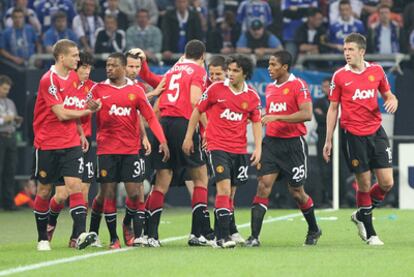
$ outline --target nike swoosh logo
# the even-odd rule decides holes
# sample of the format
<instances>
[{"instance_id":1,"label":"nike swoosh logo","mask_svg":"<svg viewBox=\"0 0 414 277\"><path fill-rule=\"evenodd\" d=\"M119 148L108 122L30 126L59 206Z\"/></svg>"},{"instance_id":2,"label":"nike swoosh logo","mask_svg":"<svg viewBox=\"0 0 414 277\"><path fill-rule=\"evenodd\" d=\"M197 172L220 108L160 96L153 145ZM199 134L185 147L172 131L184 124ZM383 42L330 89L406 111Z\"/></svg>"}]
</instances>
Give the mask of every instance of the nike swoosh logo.
<instances>
[{"instance_id":1,"label":"nike swoosh logo","mask_svg":"<svg viewBox=\"0 0 414 277\"><path fill-rule=\"evenodd\" d=\"M106 99L110 97L111 96L104 96L101 98Z\"/></svg>"},{"instance_id":2,"label":"nike swoosh logo","mask_svg":"<svg viewBox=\"0 0 414 277\"><path fill-rule=\"evenodd\" d=\"M86 212L75 212L76 215L82 214L86 214Z\"/></svg>"},{"instance_id":3,"label":"nike swoosh logo","mask_svg":"<svg viewBox=\"0 0 414 277\"><path fill-rule=\"evenodd\" d=\"M348 86L354 82L352 81L350 82L345 83L345 86Z\"/></svg>"},{"instance_id":4,"label":"nike swoosh logo","mask_svg":"<svg viewBox=\"0 0 414 277\"><path fill-rule=\"evenodd\" d=\"M220 217L227 216L230 214L219 214Z\"/></svg>"},{"instance_id":5,"label":"nike swoosh logo","mask_svg":"<svg viewBox=\"0 0 414 277\"><path fill-rule=\"evenodd\" d=\"M63 87L62 89L61 87L60 92L64 91Z\"/></svg>"},{"instance_id":6,"label":"nike swoosh logo","mask_svg":"<svg viewBox=\"0 0 414 277\"><path fill-rule=\"evenodd\" d=\"M115 217L114 219L108 220L106 221L109 223L113 222L117 219Z\"/></svg>"},{"instance_id":7,"label":"nike swoosh logo","mask_svg":"<svg viewBox=\"0 0 414 277\"><path fill-rule=\"evenodd\" d=\"M225 102L227 100L223 99L219 99L216 101L221 102Z\"/></svg>"},{"instance_id":8,"label":"nike swoosh logo","mask_svg":"<svg viewBox=\"0 0 414 277\"><path fill-rule=\"evenodd\" d=\"M49 218L47 217L39 217L38 220L47 220Z\"/></svg>"}]
</instances>

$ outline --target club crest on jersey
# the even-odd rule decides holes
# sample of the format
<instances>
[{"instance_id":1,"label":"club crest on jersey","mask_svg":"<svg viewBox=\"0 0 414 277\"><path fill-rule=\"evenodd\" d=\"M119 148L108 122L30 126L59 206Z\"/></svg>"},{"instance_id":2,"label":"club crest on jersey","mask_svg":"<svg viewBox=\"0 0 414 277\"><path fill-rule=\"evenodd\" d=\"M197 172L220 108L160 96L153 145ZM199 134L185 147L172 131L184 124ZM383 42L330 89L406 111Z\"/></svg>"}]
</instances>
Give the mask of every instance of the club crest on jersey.
<instances>
[{"instance_id":1,"label":"club crest on jersey","mask_svg":"<svg viewBox=\"0 0 414 277\"><path fill-rule=\"evenodd\" d=\"M245 110L247 109L249 105L247 105L249 104L245 101L241 103L241 108Z\"/></svg>"},{"instance_id":2,"label":"club crest on jersey","mask_svg":"<svg viewBox=\"0 0 414 277\"><path fill-rule=\"evenodd\" d=\"M39 176L43 178L45 178L47 175L47 173L43 170L42 169L39 173Z\"/></svg>"},{"instance_id":3,"label":"club crest on jersey","mask_svg":"<svg viewBox=\"0 0 414 277\"><path fill-rule=\"evenodd\" d=\"M285 88L284 90L283 88L283 94L286 95L289 93L289 88Z\"/></svg>"},{"instance_id":4,"label":"club crest on jersey","mask_svg":"<svg viewBox=\"0 0 414 277\"><path fill-rule=\"evenodd\" d=\"M224 167L222 165L218 165L216 168L216 172L219 173L223 173L224 171Z\"/></svg>"},{"instance_id":5,"label":"club crest on jersey","mask_svg":"<svg viewBox=\"0 0 414 277\"><path fill-rule=\"evenodd\" d=\"M136 96L136 95L131 93L129 94L128 95L128 99L131 101L135 100Z\"/></svg>"},{"instance_id":6,"label":"club crest on jersey","mask_svg":"<svg viewBox=\"0 0 414 277\"><path fill-rule=\"evenodd\" d=\"M359 165L359 161L356 159L354 159L354 161L353 159L351 163L353 167L357 167Z\"/></svg>"},{"instance_id":7,"label":"club crest on jersey","mask_svg":"<svg viewBox=\"0 0 414 277\"><path fill-rule=\"evenodd\" d=\"M372 82L375 81L375 77L373 75L369 75L368 78L368 80Z\"/></svg>"},{"instance_id":8,"label":"club crest on jersey","mask_svg":"<svg viewBox=\"0 0 414 277\"><path fill-rule=\"evenodd\" d=\"M73 81L73 87L76 88L78 87L78 83L75 81Z\"/></svg>"},{"instance_id":9,"label":"club crest on jersey","mask_svg":"<svg viewBox=\"0 0 414 277\"><path fill-rule=\"evenodd\" d=\"M105 177L106 177L108 173L107 172L105 169L102 169L100 172L100 176Z\"/></svg>"},{"instance_id":10,"label":"club crest on jersey","mask_svg":"<svg viewBox=\"0 0 414 277\"><path fill-rule=\"evenodd\" d=\"M50 94L56 98L57 99L58 99L57 94L57 88L56 86L52 84L52 85L49 86L48 90L49 94Z\"/></svg>"},{"instance_id":11,"label":"club crest on jersey","mask_svg":"<svg viewBox=\"0 0 414 277\"><path fill-rule=\"evenodd\" d=\"M260 162L256 165L256 169L259 170L262 168L262 164Z\"/></svg>"},{"instance_id":12,"label":"club crest on jersey","mask_svg":"<svg viewBox=\"0 0 414 277\"><path fill-rule=\"evenodd\" d=\"M269 109L269 113L276 112L278 112L287 111L287 103L285 102L281 103L277 103L271 102L270 105Z\"/></svg>"},{"instance_id":13,"label":"club crest on jersey","mask_svg":"<svg viewBox=\"0 0 414 277\"><path fill-rule=\"evenodd\" d=\"M370 98L374 98L375 94L375 89L365 90L363 90L357 89L354 94L352 98L352 100L354 100L358 99L362 100Z\"/></svg>"},{"instance_id":14,"label":"club crest on jersey","mask_svg":"<svg viewBox=\"0 0 414 277\"><path fill-rule=\"evenodd\" d=\"M224 118L231 121L241 121L243 116L243 114L239 113L232 112L231 110L227 108L220 114L220 118Z\"/></svg>"},{"instance_id":15,"label":"club crest on jersey","mask_svg":"<svg viewBox=\"0 0 414 277\"><path fill-rule=\"evenodd\" d=\"M109 115L122 116L130 116L131 112L131 108L129 107L117 107L114 103L109 110Z\"/></svg>"}]
</instances>

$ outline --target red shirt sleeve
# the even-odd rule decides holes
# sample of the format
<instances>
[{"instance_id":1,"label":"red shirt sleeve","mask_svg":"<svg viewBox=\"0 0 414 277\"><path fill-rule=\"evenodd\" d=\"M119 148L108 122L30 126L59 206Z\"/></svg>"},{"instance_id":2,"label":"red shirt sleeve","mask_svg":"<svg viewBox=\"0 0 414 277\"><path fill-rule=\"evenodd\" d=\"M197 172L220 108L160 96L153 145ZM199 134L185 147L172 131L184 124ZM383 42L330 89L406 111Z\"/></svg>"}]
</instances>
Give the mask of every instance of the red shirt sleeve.
<instances>
[{"instance_id":1,"label":"red shirt sleeve","mask_svg":"<svg viewBox=\"0 0 414 277\"><path fill-rule=\"evenodd\" d=\"M338 85L338 74L334 74L333 78L332 78L330 86L329 99L330 101L339 102L340 102L341 98L341 87L339 83Z\"/></svg>"},{"instance_id":2,"label":"red shirt sleeve","mask_svg":"<svg viewBox=\"0 0 414 277\"><path fill-rule=\"evenodd\" d=\"M142 61L142 66L139 75L139 77L150 85L151 87L156 88L161 81L162 80L162 76L154 74L150 69L146 60Z\"/></svg>"},{"instance_id":3,"label":"red shirt sleeve","mask_svg":"<svg viewBox=\"0 0 414 277\"><path fill-rule=\"evenodd\" d=\"M381 94L385 94L384 93L391 90L391 88L387 77L385 72L384 71L382 67L379 68L381 68L380 71L379 76L380 74L380 81L378 89Z\"/></svg>"},{"instance_id":4,"label":"red shirt sleeve","mask_svg":"<svg viewBox=\"0 0 414 277\"><path fill-rule=\"evenodd\" d=\"M296 90L295 91L295 98L298 105L298 107L303 103L310 102L312 101L308 86L304 80L298 79L298 86Z\"/></svg>"},{"instance_id":5,"label":"red shirt sleeve","mask_svg":"<svg viewBox=\"0 0 414 277\"><path fill-rule=\"evenodd\" d=\"M161 144L166 142L166 138L162 128L151 106L146 97L144 92L140 90L141 89L137 87L137 108L145 119L146 119L150 128L159 142Z\"/></svg>"},{"instance_id":6,"label":"red shirt sleeve","mask_svg":"<svg viewBox=\"0 0 414 277\"><path fill-rule=\"evenodd\" d=\"M53 105L63 104L63 100L59 92L60 90L59 82L57 80L53 79L53 73L49 73L51 74L46 78L42 79L40 82L40 86L39 94L41 94L47 106L50 107L55 106Z\"/></svg>"},{"instance_id":7,"label":"red shirt sleeve","mask_svg":"<svg viewBox=\"0 0 414 277\"><path fill-rule=\"evenodd\" d=\"M207 111L210 107L213 104L217 101L215 96L214 89L215 86L213 85L203 92L203 93L198 104L197 105L198 110L202 113Z\"/></svg>"},{"instance_id":8,"label":"red shirt sleeve","mask_svg":"<svg viewBox=\"0 0 414 277\"><path fill-rule=\"evenodd\" d=\"M252 102L255 104L251 105L255 108L250 112L249 117L249 119L253 122L260 122L261 120L261 108L262 110L260 99L258 95L256 94L254 97Z\"/></svg>"},{"instance_id":9,"label":"red shirt sleeve","mask_svg":"<svg viewBox=\"0 0 414 277\"><path fill-rule=\"evenodd\" d=\"M203 92L206 88L207 78L207 74L204 68L201 68L195 72L196 73L192 75L194 76L192 80L191 86L194 86L192 85L199 87Z\"/></svg>"}]
</instances>

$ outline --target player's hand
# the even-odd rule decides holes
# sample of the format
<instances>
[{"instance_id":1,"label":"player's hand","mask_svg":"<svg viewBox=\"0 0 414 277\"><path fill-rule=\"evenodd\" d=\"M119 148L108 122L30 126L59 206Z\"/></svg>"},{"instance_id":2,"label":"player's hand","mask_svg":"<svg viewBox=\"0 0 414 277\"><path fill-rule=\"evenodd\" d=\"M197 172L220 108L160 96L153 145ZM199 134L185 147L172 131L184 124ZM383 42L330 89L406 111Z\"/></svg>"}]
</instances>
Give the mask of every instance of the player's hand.
<instances>
[{"instance_id":1,"label":"player's hand","mask_svg":"<svg viewBox=\"0 0 414 277\"><path fill-rule=\"evenodd\" d=\"M276 121L278 120L278 116L276 115L265 115L262 119L261 121L263 125L265 125L271 122Z\"/></svg>"},{"instance_id":2,"label":"player's hand","mask_svg":"<svg viewBox=\"0 0 414 277\"><path fill-rule=\"evenodd\" d=\"M167 143L162 143L161 145L160 143L159 149L159 153L164 153L164 155L162 160L163 162L167 162L170 158L170 153Z\"/></svg>"},{"instance_id":3,"label":"player's hand","mask_svg":"<svg viewBox=\"0 0 414 277\"><path fill-rule=\"evenodd\" d=\"M87 101L87 105L88 109L92 111L92 112L96 112L100 110L102 106L102 104L101 99L93 100L95 99L91 99Z\"/></svg>"},{"instance_id":4,"label":"player's hand","mask_svg":"<svg viewBox=\"0 0 414 277\"><path fill-rule=\"evenodd\" d=\"M395 113L398 107L398 99L394 96L388 98L383 105L385 109L387 112L392 114Z\"/></svg>"},{"instance_id":5,"label":"player's hand","mask_svg":"<svg viewBox=\"0 0 414 277\"><path fill-rule=\"evenodd\" d=\"M194 147L193 140L191 139L189 139L185 138L182 147L183 152L188 156L190 156L193 152L194 154Z\"/></svg>"},{"instance_id":6,"label":"player's hand","mask_svg":"<svg viewBox=\"0 0 414 277\"><path fill-rule=\"evenodd\" d=\"M85 154L88 150L89 148L89 143L85 136L83 134L81 137L80 135L81 143L82 150Z\"/></svg>"},{"instance_id":7,"label":"player's hand","mask_svg":"<svg viewBox=\"0 0 414 277\"><path fill-rule=\"evenodd\" d=\"M260 161L261 157L261 148L255 148L255 149L252 154L250 159L251 163L252 166L256 166Z\"/></svg>"},{"instance_id":8,"label":"player's hand","mask_svg":"<svg viewBox=\"0 0 414 277\"><path fill-rule=\"evenodd\" d=\"M146 156L150 155L152 150L151 145L149 141L147 136L144 136L142 139L142 144L145 150L145 156Z\"/></svg>"},{"instance_id":9,"label":"player's hand","mask_svg":"<svg viewBox=\"0 0 414 277\"><path fill-rule=\"evenodd\" d=\"M325 144L323 148L323 156L324 160L328 163L330 161L332 146L332 142L328 141L330 142L325 142Z\"/></svg>"},{"instance_id":10,"label":"player's hand","mask_svg":"<svg viewBox=\"0 0 414 277\"><path fill-rule=\"evenodd\" d=\"M154 97L156 96L157 97L160 95L165 88L165 84L166 80L165 75L161 80L157 87L152 91L150 93L146 94L147 98L150 100Z\"/></svg>"},{"instance_id":11,"label":"player's hand","mask_svg":"<svg viewBox=\"0 0 414 277\"><path fill-rule=\"evenodd\" d=\"M142 60L146 60L146 56L144 51L142 49L138 48L134 48L128 51L128 52L132 54L133 55L138 55Z\"/></svg>"}]
</instances>

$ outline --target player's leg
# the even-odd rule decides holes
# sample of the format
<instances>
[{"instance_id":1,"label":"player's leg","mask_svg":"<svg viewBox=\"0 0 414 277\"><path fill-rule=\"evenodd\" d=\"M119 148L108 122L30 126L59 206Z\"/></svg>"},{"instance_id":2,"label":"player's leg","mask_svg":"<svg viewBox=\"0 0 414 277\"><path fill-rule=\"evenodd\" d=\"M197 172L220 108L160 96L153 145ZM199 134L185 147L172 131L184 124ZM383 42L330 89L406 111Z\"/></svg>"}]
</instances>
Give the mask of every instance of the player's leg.
<instances>
[{"instance_id":1,"label":"player's leg","mask_svg":"<svg viewBox=\"0 0 414 277\"><path fill-rule=\"evenodd\" d=\"M125 185L125 189L127 194L125 206L125 214L122 225L124 242L126 246L133 246L133 244L135 237L133 226L135 226L135 219L137 211L137 206L139 202L139 198L138 183L131 182L127 182Z\"/></svg>"},{"instance_id":2,"label":"player's leg","mask_svg":"<svg viewBox=\"0 0 414 277\"><path fill-rule=\"evenodd\" d=\"M296 202L298 206L302 212L308 225L308 230L306 238L304 245L316 245L318 240L322 233L321 229L318 227L314 211L314 206L312 198L304 191L304 185L296 186L289 185L288 188L290 193Z\"/></svg>"},{"instance_id":3,"label":"player's leg","mask_svg":"<svg viewBox=\"0 0 414 277\"><path fill-rule=\"evenodd\" d=\"M377 168L379 169L375 169L375 174L377 178L378 182L378 183L373 185L370 190L370 194L372 201L373 207L377 207L381 204L384 199L386 195L392 188L394 184L393 173L393 169L391 168Z\"/></svg>"},{"instance_id":4,"label":"player's leg","mask_svg":"<svg viewBox=\"0 0 414 277\"><path fill-rule=\"evenodd\" d=\"M104 199L104 195L105 193L103 185L99 185L99 189L97 194L94 198L92 203L91 216L89 231L90 232L95 232L98 236L99 232L100 224L103 211Z\"/></svg>"},{"instance_id":5,"label":"player's leg","mask_svg":"<svg viewBox=\"0 0 414 277\"><path fill-rule=\"evenodd\" d=\"M47 227L49 212L49 200L52 190L52 185L48 184L43 184L38 181L36 195L34 202L34 212L37 229L38 235L38 241L37 250L42 251L46 251L51 250L50 245L48 239L47 231Z\"/></svg>"},{"instance_id":6,"label":"player's leg","mask_svg":"<svg viewBox=\"0 0 414 277\"><path fill-rule=\"evenodd\" d=\"M276 180L278 176L278 172L257 177L258 179L258 185L256 194L253 200L253 204L251 210L251 233L250 237L246 241L246 246L253 247L260 246L259 237L261 230L263 222L264 217L268 207L269 200L268 198L272 190L273 185Z\"/></svg>"},{"instance_id":7,"label":"player's leg","mask_svg":"<svg viewBox=\"0 0 414 277\"><path fill-rule=\"evenodd\" d=\"M217 245L223 248L229 248L233 247L237 244L230 239L230 201L231 187L231 183L230 179L224 179L216 182L216 187L217 191L215 205L215 215L217 218L218 227L220 236L217 241Z\"/></svg>"},{"instance_id":8,"label":"player's leg","mask_svg":"<svg viewBox=\"0 0 414 277\"><path fill-rule=\"evenodd\" d=\"M51 241L53 237L54 232L56 228L58 218L62 209L64 208L64 204L67 199L69 195L66 188L63 184L57 184L55 187L55 193L53 197L51 198L49 206L49 216L47 228L48 238L49 241Z\"/></svg>"},{"instance_id":9,"label":"player's leg","mask_svg":"<svg viewBox=\"0 0 414 277\"><path fill-rule=\"evenodd\" d=\"M231 210L230 221L230 231L231 239L237 243L238 244L244 245L245 244L245 240L244 239L239 232L237 228L235 217L235 212L234 199L237 188L237 186L232 185L231 187L230 206Z\"/></svg>"},{"instance_id":10,"label":"player's leg","mask_svg":"<svg viewBox=\"0 0 414 277\"><path fill-rule=\"evenodd\" d=\"M104 201L103 210L105 219L110 236L110 242L109 249L117 249L121 247L118 235L116 230L117 226L117 217L116 194L116 189L117 183L112 182L110 183L102 183L101 186L105 192L104 197Z\"/></svg>"},{"instance_id":11,"label":"player's leg","mask_svg":"<svg viewBox=\"0 0 414 277\"><path fill-rule=\"evenodd\" d=\"M137 211L133 220L134 237L135 237L133 244L135 246L143 246L147 245L147 239L143 237L146 216L145 215L145 205L144 201L145 197L144 192L144 186L141 182L138 185L137 209Z\"/></svg>"}]
</instances>

